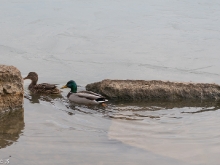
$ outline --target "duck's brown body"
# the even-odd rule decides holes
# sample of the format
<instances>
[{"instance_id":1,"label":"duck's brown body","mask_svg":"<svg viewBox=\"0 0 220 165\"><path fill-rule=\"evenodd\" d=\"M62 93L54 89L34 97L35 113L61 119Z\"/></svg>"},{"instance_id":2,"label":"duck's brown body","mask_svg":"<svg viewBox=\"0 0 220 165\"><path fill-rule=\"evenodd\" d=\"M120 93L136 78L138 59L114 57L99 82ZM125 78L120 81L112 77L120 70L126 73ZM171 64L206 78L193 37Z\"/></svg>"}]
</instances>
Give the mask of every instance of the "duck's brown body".
<instances>
[{"instance_id":1,"label":"duck's brown body","mask_svg":"<svg viewBox=\"0 0 220 165\"><path fill-rule=\"evenodd\" d=\"M28 88L31 92L36 93L54 94L59 94L61 92L56 86L56 84L51 84L45 83L37 84L38 78L38 77L37 73L33 72L30 72L27 77L23 78L26 79L30 79L32 81Z\"/></svg>"}]
</instances>

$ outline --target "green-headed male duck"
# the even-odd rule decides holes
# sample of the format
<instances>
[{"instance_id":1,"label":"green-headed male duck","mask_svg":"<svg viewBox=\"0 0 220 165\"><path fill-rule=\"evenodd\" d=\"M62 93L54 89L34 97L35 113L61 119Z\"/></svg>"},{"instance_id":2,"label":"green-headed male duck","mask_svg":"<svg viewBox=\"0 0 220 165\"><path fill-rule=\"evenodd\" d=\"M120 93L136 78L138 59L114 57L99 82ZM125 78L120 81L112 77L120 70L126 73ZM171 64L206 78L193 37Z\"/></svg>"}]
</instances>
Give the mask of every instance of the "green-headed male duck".
<instances>
[{"instance_id":1,"label":"green-headed male duck","mask_svg":"<svg viewBox=\"0 0 220 165\"><path fill-rule=\"evenodd\" d=\"M108 100L101 95L90 91L81 91L77 92L77 85L75 81L71 80L69 81L68 81L66 85L61 88L61 89L65 88L69 88L72 90L68 93L67 97L69 100L79 104L95 105L102 104L104 107L105 105L104 103L108 101Z\"/></svg>"}]
</instances>

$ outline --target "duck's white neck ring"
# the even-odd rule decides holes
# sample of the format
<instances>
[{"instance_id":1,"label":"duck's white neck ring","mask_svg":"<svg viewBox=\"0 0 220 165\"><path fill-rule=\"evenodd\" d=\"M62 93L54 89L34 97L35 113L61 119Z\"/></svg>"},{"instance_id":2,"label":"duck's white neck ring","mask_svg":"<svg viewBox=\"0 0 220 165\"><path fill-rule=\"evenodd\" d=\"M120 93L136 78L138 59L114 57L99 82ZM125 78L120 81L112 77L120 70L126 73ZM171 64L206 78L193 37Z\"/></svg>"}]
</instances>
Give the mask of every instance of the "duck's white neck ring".
<instances>
[{"instance_id":1,"label":"duck's white neck ring","mask_svg":"<svg viewBox=\"0 0 220 165\"><path fill-rule=\"evenodd\" d=\"M69 92L67 96L68 99L72 93L73 92Z\"/></svg>"}]
</instances>

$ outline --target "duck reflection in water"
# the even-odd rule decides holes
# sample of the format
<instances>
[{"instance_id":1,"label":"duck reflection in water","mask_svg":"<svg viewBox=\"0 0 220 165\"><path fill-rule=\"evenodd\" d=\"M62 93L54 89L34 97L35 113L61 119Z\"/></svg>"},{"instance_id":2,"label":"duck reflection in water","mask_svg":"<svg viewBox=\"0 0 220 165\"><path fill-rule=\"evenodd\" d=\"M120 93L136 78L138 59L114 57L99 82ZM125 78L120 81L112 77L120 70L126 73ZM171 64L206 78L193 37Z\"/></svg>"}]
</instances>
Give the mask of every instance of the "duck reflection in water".
<instances>
[{"instance_id":1,"label":"duck reflection in water","mask_svg":"<svg viewBox=\"0 0 220 165\"><path fill-rule=\"evenodd\" d=\"M24 98L28 99L32 104L40 104L43 100L43 102L47 102L54 106L60 110L64 111L68 114L70 115L74 115L75 114L71 111L74 110L74 109L75 108L71 109L68 103L65 98L61 95L49 95L39 94L29 93L31 94L25 93ZM62 102L68 110L61 109L55 106L55 104L58 102Z\"/></svg>"},{"instance_id":2,"label":"duck reflection in water","mask_svg":"<svg viewBox=\"0 0 220 165\"><path fill-rule=\"evenodd\" d=\"M30 94L25 93L24 98L28 99L30 102L34 104L35 103L40 103L40 101L44 101L52 103L54 101L52 100L59 99L63 99L63 96L61 95L49 95L35 94L32 93Z\"/></svg>"}]
</instances>

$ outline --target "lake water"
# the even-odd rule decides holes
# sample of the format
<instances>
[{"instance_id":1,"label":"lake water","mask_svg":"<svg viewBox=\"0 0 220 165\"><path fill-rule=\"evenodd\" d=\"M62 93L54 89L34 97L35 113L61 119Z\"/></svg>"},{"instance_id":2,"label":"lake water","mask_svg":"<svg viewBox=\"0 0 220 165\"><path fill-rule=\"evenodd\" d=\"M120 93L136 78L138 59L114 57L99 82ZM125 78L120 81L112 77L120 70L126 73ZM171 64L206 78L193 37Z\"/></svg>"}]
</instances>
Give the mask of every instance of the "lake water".
<instances>
[{"instance_id":1,"label":"lake water","mask_svg":"<svg viewBox=\"0 0 220 165\"><path fill-rule=\"evenodd\" d=\"M72 78L80 86L79 90L84 90L86 84L106 79L134 79L216 83L220 85L220 27L220 1L214 0L155 0L139 0L133 1L117 0L95 1L81 0L0 0L0 64L15 65L25 77L31 70L39 73L39 83L44 82L58 83L59 88ZM67 101L66 96L69 90L63 90L62 97L44 97L30 94L27 88L30 81L26 80L24 85L25 89L24 109L8 114L9 112L0 115L3 121L0 132L0 160L9 160L11 164L21 165L40 164L66 164L101 165L120 164L189 165L218 165L220 161L220 131L220 102L193 102L189 101L177 102L116 102L110 101L107 107L91 107L75 105Z\"/></svg>"}]
</instances>

